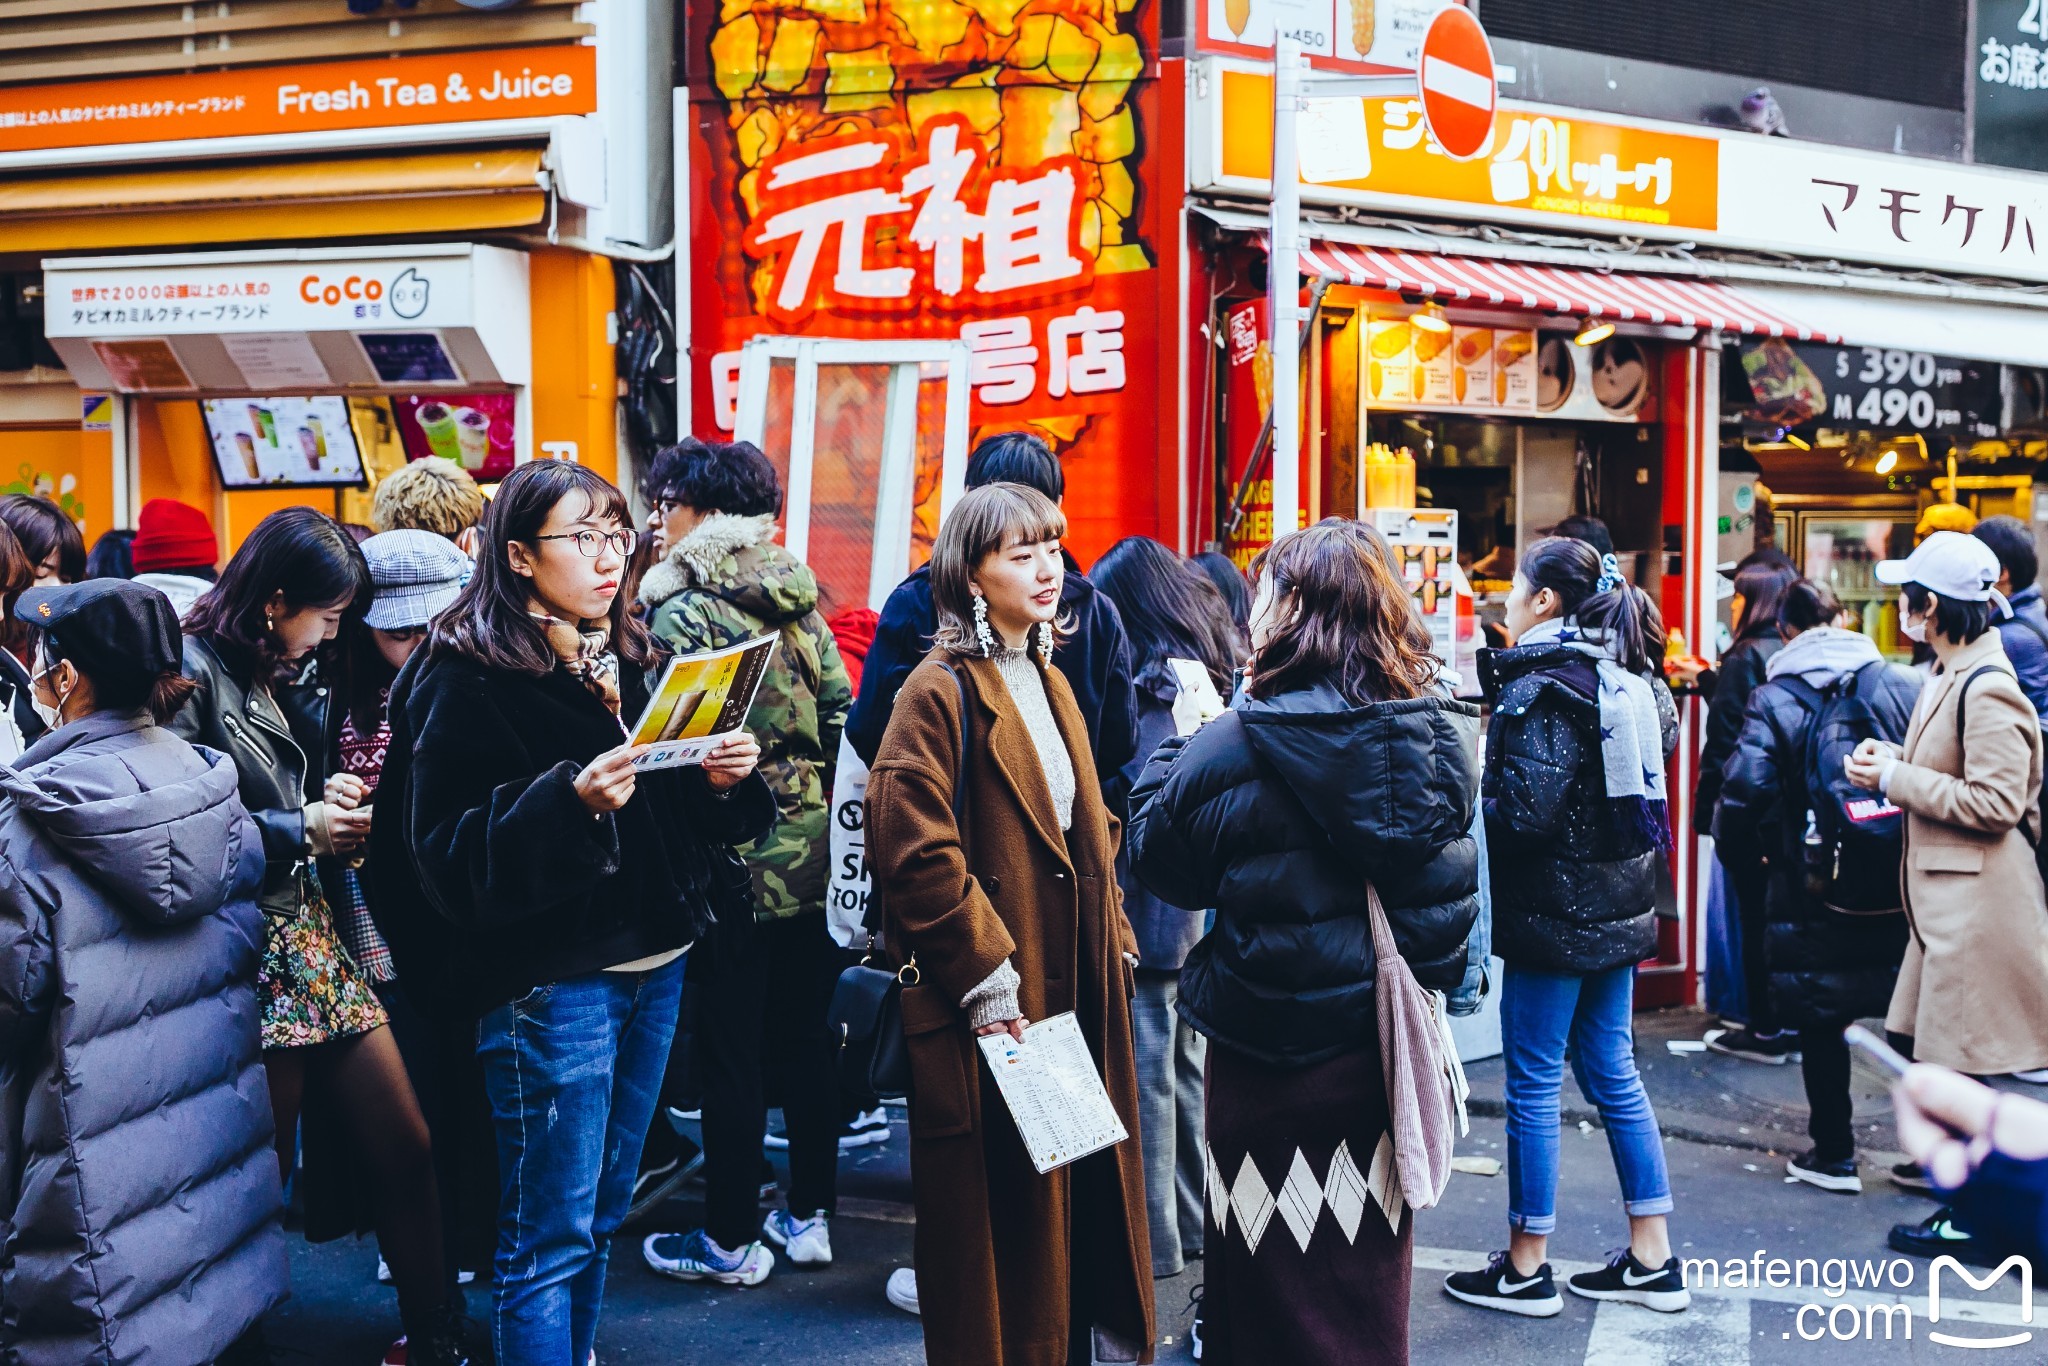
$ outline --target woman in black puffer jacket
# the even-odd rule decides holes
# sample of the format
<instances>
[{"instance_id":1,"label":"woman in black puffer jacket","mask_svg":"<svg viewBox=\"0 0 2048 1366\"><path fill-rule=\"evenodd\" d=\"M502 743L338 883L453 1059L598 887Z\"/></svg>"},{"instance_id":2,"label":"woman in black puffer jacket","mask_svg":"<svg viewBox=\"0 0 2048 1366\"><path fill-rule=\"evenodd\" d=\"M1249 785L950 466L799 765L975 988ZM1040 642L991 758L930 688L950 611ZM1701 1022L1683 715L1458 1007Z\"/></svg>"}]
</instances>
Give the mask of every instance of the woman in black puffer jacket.
<instances>
[{"instance_id":1,"label":"woman in black puffer jacket","mask_svg":"<svg viewBox=\"0 0 2048 1366\"><path fill-rule=\"evenodd\" d=\"M1131 795L1131 871L1161 900L1186 909L1216 907L1215 927L1190 951L1181 978L1180 1012L1211 1041L1205 1123L1211 1170L1241 1183L1248 1169L1277 1191L1304 1160L1321 1181L1370 1170L1388 1132L1374 993L1377 973L1366 889L1377 887L1397 944L1422 985L1448 991L1463 979L1466 940L1477 917L1477 847L1471 836L1473 757L1453 721L1474 708L1438 695L1429 643L1376 534L1359 524L1332 520L1282 539L1253 566L1259 587L1246 700L1186 739L1170 738L1153 757ZM1411 1221L1370 1208L1356 1229L1323 1219L1296 1235L1277 1220L1246 1227L1212 1188L1213 1229L1206 1246L1205 1337L1220 1362L1406 1362Z\"/></svg>"},{"instance_id":2,"label":"woman in black puffer jacket","mask_svg":"<svg viewBox=\"0 0 2048 1366\"><path fill-rule=\"evenodd\" d=\"M1624 582L1615 560L1574 539L1548 538L1528 548L1516 575L1505 622L1515 647L1481 653L1481 677L1493 705L1483 791L1491 876L1495 950L1505 961L1502 1008L1508 1141L1510 1246L1482 1269L1448 1277L1445 1290L1464 1302L1525 1315L1550 1316L1563 1309L1544 1253L1556 1223L1560 1091L1568 1048L1581 1091L1601 1110L1630 1220L1630 1245L1601 1270L1572 1276L1570 1289L1587 1298L1629 1301L1670 1313L1690 1304L1665 1227L1673 1203L1656 1120L1634 1064L1631 1018L1635 964L1652 953L1659 850L1671 847L1662 764L1669 747L1647 645L1663 633L1649 598Z\"/></svg>"},{"instance_id":3,"label":"woman in black puffer jacket","mask_svg":"<svg viewBox=\"0 0 2048 1366\"><path fill-rule=\"evenodd\" d=\"M1764 948L1774 1013L1784 1026L1798 1032L1813 1149L1787 1162L1792 1178L1843 1194L1861 1192L1852 1127L1849 1049L1841 1031L1856 1019L1886 1013L1909 936L1905 914L1850 914L1834 909L1808 889L1805 842L1810 814L1820 801L1808 788L1808 746L1827 695L1848 687L1871 709L1879 739L1902 741L1921 688L1923 675L1886 662L1868 636L1833 626L1840 609L1827 590L1801 579L1786 593L1785 621L1797 633L1769 662L1766 682L1752 693L1744 726L1725 769L1715 833L1723 863L1766 886Z\"/></svg>"},{"instance_id":4,"label":"woman in black puffer jacket","mask_svg":"<svg viewBox=\"0 0 2048 1366\"><path fill-rule=\"evenodd\" d=\"M1694 833L1711 836L1726 763L1733 756L1752 692L1765 682L1769 661L1781 649L1788 634L1781 618L1786 592L1799 577L1796 570L1779 556L1747 560L1735 574L1735 639L1714 670L1700 679L1708 708L1694 800ZM1714 1051L1759 1062L1782 1064L1796 1047L1796 1034L1781 1027L1772 1006L1765 947L1765 886L1760 871L1746 860L1728 861L1717 855L1715 871L1724 885L1722 934L1733 940L1733 957L1741 966L1741 994L1709 1001L1711 1009L1731 1009L1738 1004L1745 1028L1726 1031L1708 1041Z\"/></svg>"}]
</instances>

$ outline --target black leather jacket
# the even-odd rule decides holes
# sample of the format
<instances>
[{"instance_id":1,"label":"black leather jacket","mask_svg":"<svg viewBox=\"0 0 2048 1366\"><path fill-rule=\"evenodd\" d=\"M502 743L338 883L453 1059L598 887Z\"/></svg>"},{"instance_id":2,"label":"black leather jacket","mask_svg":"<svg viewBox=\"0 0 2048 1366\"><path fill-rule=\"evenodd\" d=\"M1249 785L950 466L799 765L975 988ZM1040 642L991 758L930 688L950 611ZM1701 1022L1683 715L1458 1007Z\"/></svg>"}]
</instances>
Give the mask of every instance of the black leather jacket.
<instances>
[{"instance_id":1,"label":"black leather jacket","mask_svg":"<svg viewBox=\"0 0 2048 1366\"><path fill-rule=\"evenodd\" d=\"M303 808L308 801L317 800L324 775L309 771L306 747L274 693L236 675L207 640L187 635L183 650L183 673L198 687L167 727L189 741L220 751L233 760L238 775L240 800L260 827L267 867L259 902L267 913L290 914L297 907L293 873L309 856Z\"/></svg>"}]
</instances>

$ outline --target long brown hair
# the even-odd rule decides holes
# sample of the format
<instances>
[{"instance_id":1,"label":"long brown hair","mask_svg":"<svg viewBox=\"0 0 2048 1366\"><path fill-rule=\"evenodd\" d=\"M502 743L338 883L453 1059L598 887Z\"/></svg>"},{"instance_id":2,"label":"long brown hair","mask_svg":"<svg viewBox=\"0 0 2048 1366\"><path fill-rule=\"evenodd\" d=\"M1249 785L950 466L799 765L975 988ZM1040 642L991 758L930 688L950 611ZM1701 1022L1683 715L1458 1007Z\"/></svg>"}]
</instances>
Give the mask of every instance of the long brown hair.
<instances>
[{"instance_id":1,"label":"long brown hair","mask_svg":"<svg viewBox=\"0 0 2048 1366\"><path fill-rule=\"evenodd\" d=\"M1066 535L1067 522L1058 505L1037 489L1014 483L996 483L969 490L942 523L929 565L937 625L933 643L955 655L979 654L981 649L973 623L971 577L984 561L1009 546L1057 540Z\"/></svg>"},{"instance_id":2,"label":"long brown hair","mask_svg":"<svg viewBox=\"0 0 2048 1366\"><path fill-rule=\"evenodd\" d=\"M535 676L547 676L559 661L530 613L530 583L512 570L507 547L515 541L533 548L555 505L568 497L585 499L591 516L613 516L623 528L632 529L631 509L620 490L586 466L548 459L519 465L501 484L480 522L477 560L471 579L453 603L433 619L426 648L435 655L445 652L464 657L484 667ZM610 647L623 663L644 670L656 662L660 652L645 626L632 610L636 585L626 573L609 611Z\"/></svg>"},{"instance_id":3,"label":"long brown hair","mask_svg":"<svg viewBox=\"0 0 2048 1366\"><path fill-rule=\"evenodd\" d=\"M1420 697L1439 671L1428 635L1411 604L1407 588L1391 569L1389 550L1376 532L1362 523L1334 517L1283 538L1262 552L1252 563L1252 578L1268 577L1276 600L1292 599L1293 613L1261 648L1255 648L1248 683L1250 694L1262 698L1327 682L1354 705Z\"/></svg>"}]
</instances>

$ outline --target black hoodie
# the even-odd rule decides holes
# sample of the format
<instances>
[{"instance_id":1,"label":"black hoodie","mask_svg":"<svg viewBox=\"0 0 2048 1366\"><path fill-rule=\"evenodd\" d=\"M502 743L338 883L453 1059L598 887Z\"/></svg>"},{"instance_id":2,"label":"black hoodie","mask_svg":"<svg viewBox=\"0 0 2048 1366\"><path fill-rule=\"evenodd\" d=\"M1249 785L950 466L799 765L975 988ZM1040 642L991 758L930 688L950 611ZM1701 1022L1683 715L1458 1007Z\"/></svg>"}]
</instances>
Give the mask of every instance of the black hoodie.
<instances>
[{"instance_id":1,"label":"black hoodie","mask_svg":"<svg viewBox=\"0 0 2048 1366\"><path fill-rule=\"evenodd\" d=\"M1366 885L1376 884L1401 953L1424 986L1449 991L1463 980L1466 940L1477 917L1478 857L1470 832L1474 801L1474 754L1459 719L1477 717L1477 707L1437 697L1353 706L1327 685L1245 702L1185 740L1171 739L1154 755L1133 791L1128 839L1133 872L1159 899L1184 908L1216 907L1216 925L1189 954L1181 979L1180 1010L1200 1032L1247 1055L1281 1066L1302 1068L1373 1043L1376 1031L1375 964Z\"/></svg>"}]
</instances>

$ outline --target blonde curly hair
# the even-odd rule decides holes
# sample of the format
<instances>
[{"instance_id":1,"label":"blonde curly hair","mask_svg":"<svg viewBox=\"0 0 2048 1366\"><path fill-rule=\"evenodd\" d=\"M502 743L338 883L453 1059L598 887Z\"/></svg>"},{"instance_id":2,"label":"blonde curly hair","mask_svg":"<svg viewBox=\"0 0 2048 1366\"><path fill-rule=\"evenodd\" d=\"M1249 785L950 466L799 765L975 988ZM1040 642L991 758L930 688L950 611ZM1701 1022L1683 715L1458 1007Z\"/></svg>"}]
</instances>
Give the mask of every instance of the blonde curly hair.
<instances>
[{"instance_id":1,"label":"blonde curly hair","mask_svg":"<svg viewBox=\"0 0 2048 1366\"><path fill-rule=\"evenodd\" d=\"M379 480L373 496L372 523L379 533L405 529L423 530L452 539L481 522L486 499L472 476L450 460L431 457L414 461Z\"/></svg>"}]
</instances>

